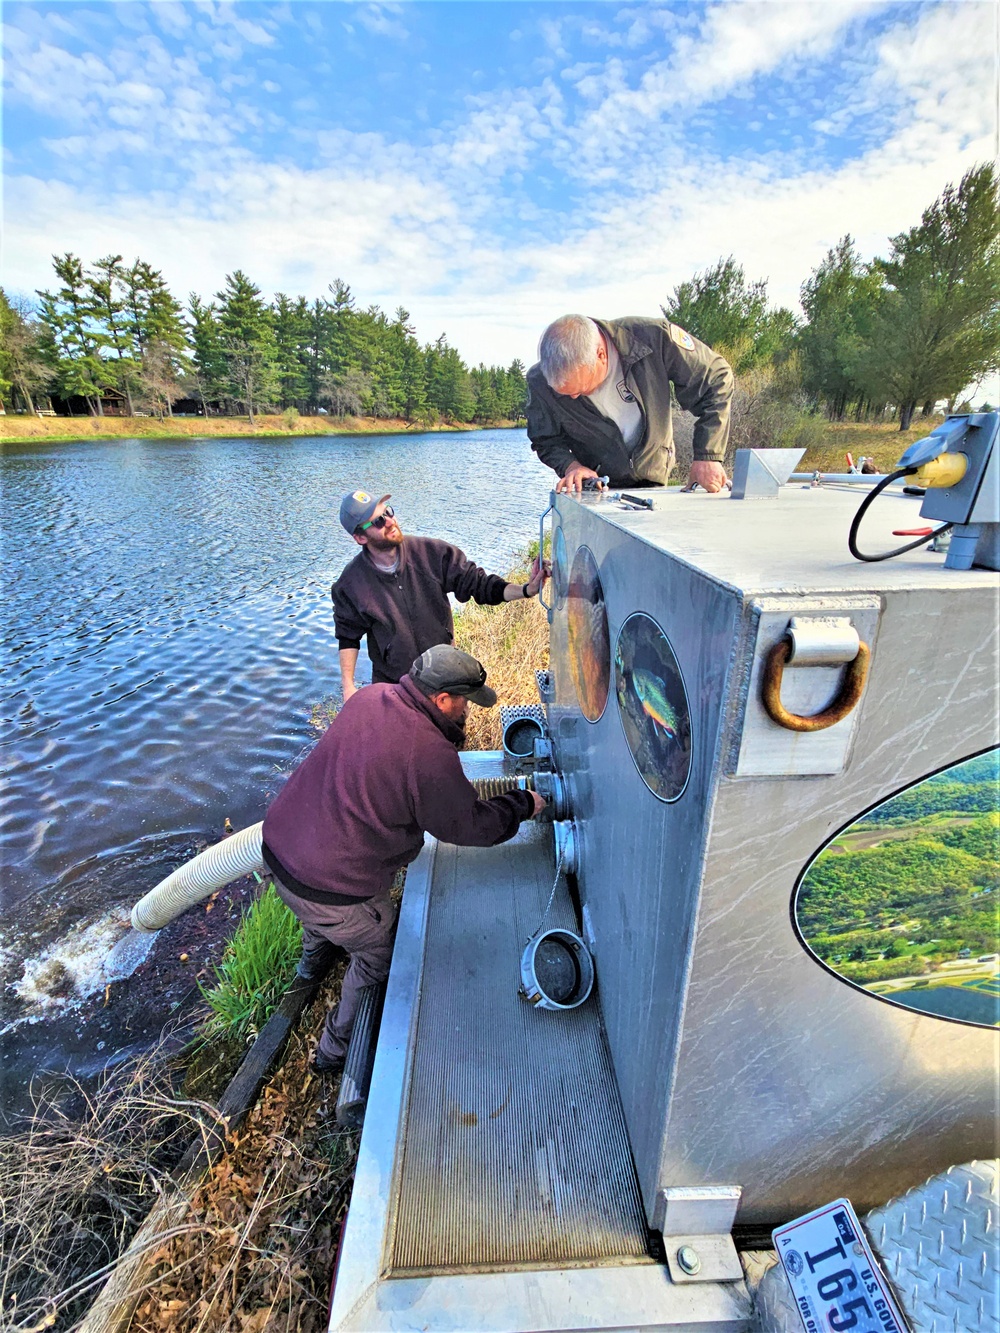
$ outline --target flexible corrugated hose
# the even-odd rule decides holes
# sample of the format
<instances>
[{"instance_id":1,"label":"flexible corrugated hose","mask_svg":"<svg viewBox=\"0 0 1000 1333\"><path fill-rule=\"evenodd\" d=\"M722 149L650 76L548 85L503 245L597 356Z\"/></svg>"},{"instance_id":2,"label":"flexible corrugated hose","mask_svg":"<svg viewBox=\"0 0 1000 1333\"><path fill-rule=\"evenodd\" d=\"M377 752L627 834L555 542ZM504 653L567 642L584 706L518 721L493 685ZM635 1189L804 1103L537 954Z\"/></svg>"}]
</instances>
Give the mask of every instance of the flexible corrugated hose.
<instances>
[{"instance_id":1,"label":"flexible corrugated hose","mask_svg":"<svg viewBox=\"0 0 1000 1333\"><path fill-rule=\"evenodd\" d=\"M141 898L131 910L131 923L134 929L149 933L160 929L189 907L230 883L262 867L262 821L237 832L205 850L174 871Z\"/></svg>"}]
</instances>

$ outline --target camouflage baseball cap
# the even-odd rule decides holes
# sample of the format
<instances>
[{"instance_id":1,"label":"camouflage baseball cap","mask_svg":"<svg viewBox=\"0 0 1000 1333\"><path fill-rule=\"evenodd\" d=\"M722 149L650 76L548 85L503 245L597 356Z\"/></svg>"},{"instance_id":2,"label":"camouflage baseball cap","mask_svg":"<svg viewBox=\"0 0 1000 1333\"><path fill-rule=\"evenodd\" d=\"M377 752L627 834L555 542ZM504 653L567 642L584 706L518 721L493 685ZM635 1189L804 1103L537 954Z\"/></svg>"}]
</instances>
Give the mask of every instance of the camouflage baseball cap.
<instances>
[{"instance_id":1,"label":"camouflage baseball cap","mask_svg":"<svg viewBox=\"0 0 1000 1333\"><path fill-rule=\"evenodd\" d=\"M496 706L497 698L495 692L486 685L487 673L479 661L470 655L448 644L439 644L425 651L411 665L409 676L424 694L431 695L442 691L467 698L473 703L486 708Z\"/></svg>"}]
</instances>

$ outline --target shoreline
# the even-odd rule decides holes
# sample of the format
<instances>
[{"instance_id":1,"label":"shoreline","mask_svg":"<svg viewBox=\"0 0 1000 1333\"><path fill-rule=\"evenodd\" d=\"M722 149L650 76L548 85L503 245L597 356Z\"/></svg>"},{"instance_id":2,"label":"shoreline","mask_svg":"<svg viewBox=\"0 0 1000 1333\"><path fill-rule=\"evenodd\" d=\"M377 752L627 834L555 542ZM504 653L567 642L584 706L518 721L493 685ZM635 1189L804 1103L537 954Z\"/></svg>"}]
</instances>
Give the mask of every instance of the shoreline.
<instances>
[{"instance_id":1,"label":"shoreline","mask_svg":"<svg viewBox=\"0 0 1000 1333\"><path fill-rule=\"evenodd\" d=\"M526 420L503 420L486 424L454 422L415 423L396 418L387 419L319 416L300 417L290 425L281 415L260 416L253 426L244 418L223 417L175 417L162 421L146 417L30 417L21 414L0 418L0 445L67 443L106 443L139 440L160 441L230 439L277 439L377 437L467 433L495 430L524 431ZM943 418L935 416L917 421L907 432L900 432L897 423L824 422L825 439L807 447L798 470L843 471L846 451L871 455L882 474L892 469L906 446L928 435Z\"/></svg>"},{"instance_id":2,"label":"shoreline","mask_svg":"<svg viewBox=\"0 0 1000 1333\"><path fill-rule=\"evenodd\" d=\"M290 424L280 415L260 416L253 425L244 417L177 417L161 420L145 417L35 417L20 414L0 419L0 444L29 444L103 442L130 440L178 440L224 438L258 439L414 435L524 429L524 422L504 420L487 424L454 422L416 423L394 418L385 419L350 417L302 416Z\"/></svg>"}]
</instances>

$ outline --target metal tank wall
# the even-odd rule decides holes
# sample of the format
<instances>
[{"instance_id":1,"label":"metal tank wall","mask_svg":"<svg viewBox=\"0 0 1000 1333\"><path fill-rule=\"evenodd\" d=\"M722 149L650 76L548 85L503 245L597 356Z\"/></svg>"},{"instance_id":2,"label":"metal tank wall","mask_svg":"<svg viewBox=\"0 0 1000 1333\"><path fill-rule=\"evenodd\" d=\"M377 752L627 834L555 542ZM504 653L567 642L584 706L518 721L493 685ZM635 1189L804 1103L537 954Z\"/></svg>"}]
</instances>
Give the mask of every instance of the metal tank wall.
<instances>
[{"instance_id":1,"label":"metal tank wall","mask_svg":"<svg viewBox=\"0 0 1000 1333\"><path fill-rule=\"evenodd\" d=\"M551 632L551 660L556 694L550 712L558 765L567 781L578 837L579 885L596 946L601 1005L647 1212L652 1216L679 1028L678 1022L696 912L706 828L718 760L719 720L739 609L737 596L602 520L599 510L573 501L559 501L560 518L570 566L579 547L586 544L594 556L606 597L612 656L620 627L631 613L642 610L656 620L669 639L689 689L695 721L690 776L682 797L669 805L652 795L637 771L623 733L612 668L607 704L599 721L591 723L583 716L570 669L566 602L558 597Z\"/></svg>"},{"instance_id":2,"label":"metal tank wall","mask_svg":"<svg viewBox=\"0 0 1000 1333\"><path fill-rule=\"evenodd\" d=\"M998 1032L909 1010L862 992L823 968L797 939L791 923L791 899L799 876L814 853L835 833L883 797L997 743L998 634L996 590L980 586L956 596L952 589L888 592L850 759L843 774L802 778L722 777L705 864L704 894L687 990L675 1091L664 1139L658 1184L739 1183L744 1189L740 1221L773 1223L845 1194L864 1212L952 1165L997 1154Z\"/></svg>"},{"instance_id":3,"label":"metal tank wall","mask_svg":"<svg viewBox=\"0 0 1000 1333\"><path fill-rule=\"evenodd\" d=\"M830 835L900 787L996 742L997 598L992 589L887 594L852 753L845 771L830 776L739 777L734 769L757 630L756 591L723 585L604 519L599 505L559 499L554 524L565 542L568 567L582 544L594 555L606 599L612 659L621 625L637 610L653 618L668 638L684 678L692 719L690 780L672 804L657 799L641 778L626 742L611 669L607 704L598 722L584 719L573 679L565 600L558 598L551 631L555 700L549 708L558 763L567 780L579 839L580 889L596 952L600 1000L647 1213L655 1227L661 1187L702 1184L743 1186L740 1223L775 1223L845 1193L864 1210L953 1163L995 1151L997 1033L904 1010L856 990L824 969L799 942L792 927L791 900L799 874Z\"/></svg>"}]
</instances>

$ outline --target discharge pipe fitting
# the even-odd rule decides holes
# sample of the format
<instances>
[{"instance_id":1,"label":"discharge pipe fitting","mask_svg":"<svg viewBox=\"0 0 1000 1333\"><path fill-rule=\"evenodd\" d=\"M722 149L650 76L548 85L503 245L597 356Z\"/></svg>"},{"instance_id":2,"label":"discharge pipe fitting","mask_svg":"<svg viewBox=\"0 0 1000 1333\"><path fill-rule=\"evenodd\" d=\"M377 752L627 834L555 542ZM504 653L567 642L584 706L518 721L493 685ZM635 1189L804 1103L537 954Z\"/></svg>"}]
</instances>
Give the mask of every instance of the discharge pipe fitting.
<instances>
[{"instance_id":1,"label":"discharge pipe fitting","mask_svg":"<svg viewBox=\"0 0 1000 1333\"><path fill-rule=\"evenodd\" d=\"M568 795L564 779L556 772L548 770L536 771L534 778L534 788L549 804L549 813L551 818L556 821L568 820L570 813Z\"/></svg>"},{"instance_id":2,"label":"discharge pipe fitting","mask_svg":"<svg viewBox=\"0 0 1000 1333\"><path fill-rule=\"evenodd\" d=\"M138 931L152 933L165 926L189 907L230 883L263 867L262 821L237 832L203 851L173 872L143 896L131 910L131 925Z\"/></svg>"}]
</instances>

